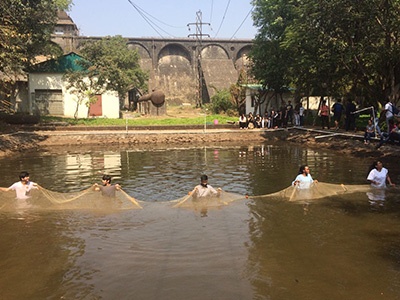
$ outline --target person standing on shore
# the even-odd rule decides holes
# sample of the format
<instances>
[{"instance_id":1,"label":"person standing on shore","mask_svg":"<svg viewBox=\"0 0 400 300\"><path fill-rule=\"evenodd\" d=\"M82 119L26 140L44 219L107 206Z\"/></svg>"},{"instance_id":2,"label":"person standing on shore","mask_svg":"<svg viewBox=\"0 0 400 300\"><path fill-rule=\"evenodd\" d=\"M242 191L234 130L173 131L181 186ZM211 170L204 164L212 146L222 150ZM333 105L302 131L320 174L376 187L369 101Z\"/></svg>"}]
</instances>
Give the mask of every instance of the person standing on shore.
<instances>
[{"instance_id":1,"label":"person standing on shore","mask_svg":"<svg viewBox=\"0 0 400 300\"><path fill-rule=\"evenodd\" d=\"M321 123L322 129L325 129L325 124L328 130L329 128L330 130L329 117L329 108L326 104L326 100L323 100L321 104L320 111Z\"/></svg>"},{"instance_id":2,"label":"person standing on shore","mask_svg":"<svg viewBox=\"0 0 400 300\"><path fill-rule=\"evenodd\" d=\"M387 133L390 133L391 129L390 128L390 121L393 120L396 113L395 112L394 104L392 102L390 98L387 103L385 105L384 110L386 119ZM396 111L397 113L397 108Z\"/></svg>"},{"instance_id":3,"label":"person standing on shore","mask_svg":"<svg viewBox=\"0 0 400 300\"><path fill-rule=\"evenodd\" d=\"M340 123L342 114L345 109L344 108L343 104L341 103L341 99L338 99L336 103L334 103L332 107L333 117L335 125L335 130L338 130L340 127Z\"/></svg>"},{"instance_id":4,"label":"person standing on shore","mask_svg":"<svg viewBox=\"0 0 400 300\"><path fill-rule=\"evenodd\" d=\"M346 113L345 130L347 131L351 130L355 130L355 115L356 107L354 103L353 103L351 99L349 99L347 100L346 109Z\"/></svg>"},{"instance_id":5,"label":"person standing on shore","mask_svg":"<svg viewBox=\"0 0 400 300\"><path fill-rule=\"evenodd\" d=\"M299 111L298 109L299 115L299 120L301 128L303 125L304 127L304 121L305 109L300 101L299 106Z\"/></svg>"}]
</instances>

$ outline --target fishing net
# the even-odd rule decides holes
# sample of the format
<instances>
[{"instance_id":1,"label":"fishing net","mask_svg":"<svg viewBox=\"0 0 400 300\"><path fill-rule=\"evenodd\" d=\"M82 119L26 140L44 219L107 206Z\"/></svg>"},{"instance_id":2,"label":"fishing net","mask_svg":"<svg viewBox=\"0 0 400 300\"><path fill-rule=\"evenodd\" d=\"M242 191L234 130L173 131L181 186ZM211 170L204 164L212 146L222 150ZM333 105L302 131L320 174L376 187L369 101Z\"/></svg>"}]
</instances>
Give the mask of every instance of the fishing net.
<instances>
[{"instance_id":1,"label":"fishing net","mask_svg":"<svg viewBox=\"0 0 400 300\"><path fill-rule=\"evenodd\" d=\"M333 184L318 182L319 183L314 183L307 189L300 189L295 186L291 186L280 191L275 193L265 195L257 196L252 196L251 199L264 198L273 198L281 200L294 201L306 201L313 200L344 194L349 194L359 192L367 192L371 190L370 185L350 185L350 186L342 184Z\"/></svg>"},{"instance_id":2,"label":"fishing net","mask_svg":"<svg viewBox=\"0 0 400 300\"><path fill-rule=\"evenodd\" d=\"M62 193L49 190L39 186L38 189L31 189L29 196L25 199L15 199L15 191L0 192L0 210L31 209L112 209L116 210L123 209L137 209L142 208L138 202L132 197L122 190L116 191L115 197L108 197L102 196L101 192L97 191L92 187L78 192Z\"/></svg>"},{"instance_id":3,"label":"fishing net","mask_svg":"<svg viewBox=\"0 0 400 300\"><path fill-rule=\"evenodd\" d=\"M174 201L172 201L176 203L172 206L176 208L178 207L187 208L197 210L212 208L218 208L222 206L228 205L229 203L237 200L241 200L246 198L245 196L238 194L221 191L219 196L215 196L195 198L190 194Z\"/></svg>"}]
</instances>

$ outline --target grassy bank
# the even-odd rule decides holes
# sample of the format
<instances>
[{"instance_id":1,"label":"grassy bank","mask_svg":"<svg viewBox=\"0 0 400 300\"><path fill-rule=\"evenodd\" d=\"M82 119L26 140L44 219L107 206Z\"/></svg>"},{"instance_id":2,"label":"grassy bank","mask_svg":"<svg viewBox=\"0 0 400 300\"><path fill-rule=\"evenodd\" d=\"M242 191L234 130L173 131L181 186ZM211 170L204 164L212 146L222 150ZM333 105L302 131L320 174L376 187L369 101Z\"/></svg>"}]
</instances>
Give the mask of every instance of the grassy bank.
<instances>
[{"instance_id":1,"label":"grassy bank","mask_svg":"<svg viewBox=\"0 0 400 300\"><path fill-rule=\"evenodd\" d=\"M186 125L194 125L213 124L217 122L220 124L225 124L237 121L239 117L233 116L233 117L221 114L210 114L203 110L197 108L177 106L178 107L168 107L166 115L158 116L144 116L137 113L129 112L122 112L122 118L118 119L98 118L89 118L79 119L59 117L49 116L42 116L40 121L42 124L51 123L61 123L71 125L98 126L144 126L159 125L163 126Z\"/></svg>"},{"instance_id":2,"label":"grassy bank","mask_svg":"<svg viewBox=\"0 0 400 300\"><path fill-rule=\"evenodd\" d=\"M46 116L41 118L41 123L65 123L71 125L100 126L123 126L127 125L132 126L139 126L162 125L166 126L179 125L202 125L205 123L210 124L214 124L214 122L218 122L218 124L228 124L226 123L237 121L237 117L231 117L220 115L206 115L208 116L190 117L136 117L132 118L128 117L121 119L92 118L84 119L79 119L55 117L50 117Z\"/></svg>"}]
</instances>

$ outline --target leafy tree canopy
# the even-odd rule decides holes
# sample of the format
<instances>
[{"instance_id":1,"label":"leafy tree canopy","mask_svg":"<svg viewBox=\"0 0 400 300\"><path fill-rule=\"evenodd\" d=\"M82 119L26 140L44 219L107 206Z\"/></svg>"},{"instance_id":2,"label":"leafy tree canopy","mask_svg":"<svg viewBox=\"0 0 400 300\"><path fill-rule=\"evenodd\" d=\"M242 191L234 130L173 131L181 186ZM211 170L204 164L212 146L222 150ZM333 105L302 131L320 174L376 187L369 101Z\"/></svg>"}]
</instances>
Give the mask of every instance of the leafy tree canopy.
<instances>
[{"instance_id":1,"label":"leafy tree canopy","mask_svg":"<svg viewBox=\"0 0 400 300\"><path fill-rule=\"evenodd\" d=\"M98 93L106 90L111 91L116 91L119 95L121 107L127 93L131 88L135 87L142 90L147 90L148 74L141 70L139 63L139 56L137 52L128 48L125 39L120 36L113 37L105 37L100 40L90 41L85 44L82 49L80 54L86 59L81 62L87 71L83 72L68 73L66 77L69 82L71 87L75 85L79 86L83 93L89 90ZM86 76L90 80L86 81L86 85L82 84Z\"/></svg>"},{"instance_id":2,"label":"leafy tree canopy","mask_svg":"<svg viewBox=\"0 0 400 300\"><path fill-rule=\"evenodd\" d=\"M400 97L400 1L378 0L332 0L328 1L308 0L253 0L254 10L253 17L255 25L259 28L252 53L253 65L253 73L257 79L275 89L288 84L303 94L331 95L341 97L348 95L364 99L365 104L377 104L376 101L385 102L389 96L396 101Z\"/></svg>"},{"instance_id":3,"label":"leafy tree canopy","mask_svg":"<svg viewBox=\"0 0 400 300\"><path fill-rule=\"evenodd\" d=\"M72 0L2 0L0 3L0 81L6 98L12 97L13 89L16 79L20 75L35 62L35 57L42 55L60 54L59 49L51 42L51 38L57 19L57 11L63 9L68 9L72 3Z\"/></svg>"}]
</instances>

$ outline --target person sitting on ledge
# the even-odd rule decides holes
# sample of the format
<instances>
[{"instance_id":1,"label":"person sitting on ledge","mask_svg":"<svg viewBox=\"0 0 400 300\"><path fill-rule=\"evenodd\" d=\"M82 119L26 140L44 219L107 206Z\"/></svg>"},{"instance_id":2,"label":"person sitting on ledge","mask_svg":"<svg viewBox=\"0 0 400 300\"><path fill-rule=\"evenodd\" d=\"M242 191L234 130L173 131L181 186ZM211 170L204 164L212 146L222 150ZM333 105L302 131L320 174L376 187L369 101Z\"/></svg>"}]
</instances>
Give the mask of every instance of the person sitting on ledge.
<instances>
[{"instance_id":1,"label":"person sitting on ledge","mask_svg":"<svg viewBox=\"0 0 400 300\"><path fill-rule=\"evenodd\" d=\"M394 127L390 132L389 134L382 133L382 135L379 143L376 148L377 149L381 147L384 143L390 142L394 143L396 142L400 142L400 121L398 121Z\"/></svg>"},{"instance_id":2,"label":"person sitting on ledge","mask_svg":"<svg viewBox=\"0 0 400 300\"><path fill-rule=\"evenodd\" d=\"M243 113L242 113L239 118L239 125L240 129L243 129L247 128L247 118L245 114Z\"/></svg>"},{"instance_id":3,"label":"person sitting on ledge","mask_svg":"<svg viewBox=\"0 0 400 300\"><path fill-rule=\"evenodd\" d=\"M370 120L369 118L368 123L365 129L364 140L364 144L369 144L371 140L372 137L375 137L375 128L371 119Z\"/></svg>"}]
</instances>

